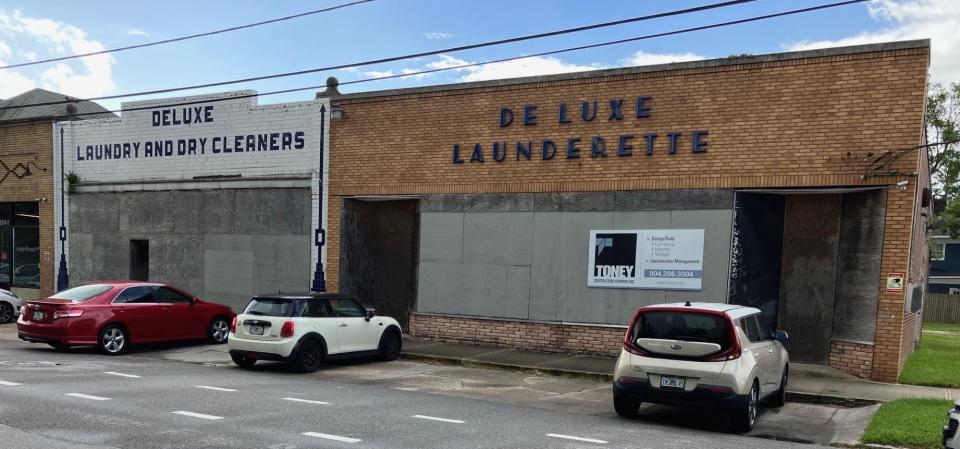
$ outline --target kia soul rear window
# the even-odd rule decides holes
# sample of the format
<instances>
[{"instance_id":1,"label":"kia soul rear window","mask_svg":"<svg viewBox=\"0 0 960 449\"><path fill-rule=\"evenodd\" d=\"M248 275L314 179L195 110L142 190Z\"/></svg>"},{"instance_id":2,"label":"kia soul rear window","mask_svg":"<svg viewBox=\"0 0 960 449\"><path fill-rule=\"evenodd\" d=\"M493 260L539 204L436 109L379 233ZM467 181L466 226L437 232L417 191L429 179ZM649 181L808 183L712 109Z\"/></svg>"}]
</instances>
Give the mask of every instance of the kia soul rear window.
<instances>
[{"instance_id":1,"label":"kia soul rear window","mask_svg":"<svg viewBox=\"0 0 960 449\"><path fill-rule=\"evenodd\" d=\"M280 317L293 317L296 307L296 301L284 299L253 298L247 306L243 313L245 314L254 315Z\"/></svg>"},{"instance_id":2,"label":"kia soul rear window","mask_svg":"<svg viewBox=\"0 0 960 449\"><path fill-rule=\"evenodd\" d=\"M684 313L668 311L643 312L638 319L638 323L634 327L633 342L640 338L687 341L713 343L719 344L722 351L728 349L731 343L726 321L724 317L717 315L698 313Z\"/></svg>"}]
</instances>

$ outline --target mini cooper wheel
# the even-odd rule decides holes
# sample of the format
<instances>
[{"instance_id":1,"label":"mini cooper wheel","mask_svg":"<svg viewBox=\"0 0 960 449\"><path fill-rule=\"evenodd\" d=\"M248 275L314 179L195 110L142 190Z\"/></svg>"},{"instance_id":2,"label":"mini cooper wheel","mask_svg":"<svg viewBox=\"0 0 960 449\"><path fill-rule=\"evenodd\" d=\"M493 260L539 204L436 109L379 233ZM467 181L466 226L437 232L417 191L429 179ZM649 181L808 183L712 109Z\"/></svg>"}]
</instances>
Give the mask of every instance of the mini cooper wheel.
<instances>
[{"instance_id":1,"label":"mini cooper wheel","mask_svg":"<svg viewBox=\"0 0 960 449\"><path fill-rule=\"evenodd\" d=\"M379 344L378 353L379 351L379 359L383 361L391 361L396 360L400 357L402 349L402 338L398 331L390 330L384 333Z\"/></svg>"},{"instance_id":2,"label":"mini cooper wheel","mask_svg":"<svg viewBox=\"0 0 960 449\"><path fill-rule=\"evenodd\" d=\"M4 302L0 302L0 323L6 323L12 321L14 317L14 309L12 305L8 303Z\"/></svg>"},{"instance_id":3,"label":"mini cooper wheel","mask_svg":"<svg viewBox=\"0 0 960 449\"><path fill-rule=\"evenodd\" d=\"M126 350L128 343L128 337L126 332L120 325L107 325L100 333L98 340L98 346L101 352L110 355L118 355L122 353Z\"/></svg>"},{"instance_id":4,"label":"mini cooper wheel","mask_svg":"<svg viewBox=\"0 0 960 449\"><path fill-rule=\"evenodd\" d=\"M636 419L639 415L639 409L642 401L640 401L626 397L618 396L614 395L614 407L617 414L622 417L629 419Z\"/></svg>"},{"instance_id":5,"label":"mini cooper wheel","mask_svg":"<svg viewBox=\"0 0 960 449\"><path fill-rule=\"evenodd\" d=\"M298 352L294 365L298 370L304 373L310 373L319 369L324 357L324 351L322 346L318 341L310 339L303 342Z\"/></svg>"},{"instance_id":6,"label":"mini cooper wheel","mask_svg":"<svg viewBox=\"0 0 960 449\"><path fill-rule=\"evenodd\" d=\"M741 409L735 412L732 417L733 421L733 428L736 433L745 433L750 432L754 428L759 412L760 403L759 398L759 384L755 381L752 386L747 398L746 402Z\"/></svg>"},{"instance_id":7,"label":"mini cooper wheel","mask_svg":"<svg viewBox=\"0 0 960 449\"><path fill-rule=\"evenodd\" d=\"M239 367L243 369L251 369L256 363L258 360L232 353L230 355L233 362Z\"/></svg>"},{"instance_id":8,"label":"mini cooper wheel","mask_svg":"<svg viewBox=\"0 0 960 449\"><path fill-rule=\"evenodd\" d=\"M219 316L210 321L208 328L207 337L210 342L217 344L224 344L228 342L230 328L230 324L226 317Z\"/></svg>"}]
</instances>

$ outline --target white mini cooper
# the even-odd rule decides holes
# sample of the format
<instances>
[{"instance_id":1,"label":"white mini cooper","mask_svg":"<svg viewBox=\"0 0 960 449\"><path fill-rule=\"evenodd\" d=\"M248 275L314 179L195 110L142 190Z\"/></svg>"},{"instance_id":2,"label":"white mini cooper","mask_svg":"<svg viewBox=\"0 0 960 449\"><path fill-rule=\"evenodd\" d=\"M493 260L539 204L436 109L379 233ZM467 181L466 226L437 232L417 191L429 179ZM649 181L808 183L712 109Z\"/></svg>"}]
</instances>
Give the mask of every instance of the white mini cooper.
<instances>
[{"instance_id":1,"label":"white mini cooper","mask_svg":"<svg viewBox=\"0 0 960 449\"><path fill-rule=\"evenodd\" d=\"M766 323L758 309L728 304L686 302L643 307L638 310L625 336L624 345L615 368L613 389L615 410L621 416L635 418L642 402L687 406L722 408L731 411L734 431L747 432L753 429L762 399L767 399L772 406L782 406L785 400L789 366L788 355L782 344L788 337L784 331L773 331Z\"/></svg>"},{"instance_id":2,"label":"white mini cooper","mask_svg":"<svg viewBox=\"0 0 960 449\"><path fill-rule=\"evenodd\" d=\"M284 294L253 297L242 313L233 320L228 341L228 349L234 363L243 368L250 368L259 360L276 360L290 363L303 372L312 372L318 369L324 360L345 357L374 355L385 361L395 360L400 356L402 345L401 327L395 319L383 316L377 316L352 297L344 294L309 293L305 294Z\"/></svg>"}]
</instances>

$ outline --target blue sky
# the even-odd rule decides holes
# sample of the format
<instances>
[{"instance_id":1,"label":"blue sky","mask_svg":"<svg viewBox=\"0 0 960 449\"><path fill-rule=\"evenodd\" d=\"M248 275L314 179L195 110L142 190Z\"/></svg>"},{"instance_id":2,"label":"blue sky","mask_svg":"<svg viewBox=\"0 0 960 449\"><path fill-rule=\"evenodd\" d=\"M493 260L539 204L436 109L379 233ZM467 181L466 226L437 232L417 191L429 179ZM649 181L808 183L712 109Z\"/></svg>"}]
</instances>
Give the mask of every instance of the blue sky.
<instances>
[{"instance_id":1,"label":"blue sky","mask_svg":"<svg viewBox=\"0 0 960 449\"><path fill-rule=\"evenodd\" d=\"M37 86L80 97L106 95L248 77L359 61L618 19L706 4L711 2L658 0L613 2L560 0L502 1L379 0L335 11L206 38L78 60L0 71L0 99ZM479 68L346 86L341 90L349 92L685 60L922 37L934 38L932 73L937 81L960 81L960 40L954 32L960 24L960 3L955 0L876 0L866 3L737 26ZM154 1L161 8L146 8L144 2L109 1L59 2L29 0L1 0L0 5L0 60L4 65L191 34L331 6L348 0L280 1ZM459 63L501 58L706 24L825 3L832 0L761 0L751 3L706 12L428 58L187 92L182 95L241 89L267 91L322 84L331 74L343 81ZM310 100L312 91L260 98L261 103ZM111 108L119 107L120 100L101 102Z\"/></svg>"}]
</instances>

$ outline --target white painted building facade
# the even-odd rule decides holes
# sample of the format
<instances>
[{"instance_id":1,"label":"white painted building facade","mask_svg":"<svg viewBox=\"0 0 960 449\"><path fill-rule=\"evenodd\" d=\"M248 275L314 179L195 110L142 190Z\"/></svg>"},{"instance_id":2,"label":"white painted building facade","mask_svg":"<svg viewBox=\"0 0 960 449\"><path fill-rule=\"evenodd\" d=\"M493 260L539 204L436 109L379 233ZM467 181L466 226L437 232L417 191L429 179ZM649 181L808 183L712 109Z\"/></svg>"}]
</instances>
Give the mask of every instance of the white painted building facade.
<instances>
[{"instance_id":1,"label":"white painted building facade","mask_svg":"<svg viewBox=\"0 0 960 449\"><path fill-rule=\"evenodd\" d=\"M61 212L61 131L64 172L80 178L72 193L65 196L68 257L72 286L90 277L133 278L135 274L123 269L127 242L149 240L149 279L185 284L184 289L224 293L236 308L246 295L269 288L308 290L318 254L313 238L319 222L318 198L326 204L326 190L319 192L321 134L327 147L329 119L329 102L324 98L305 102L259 105L256 91L244 91L123 103L121 118L56 123L53 127L54 147L56 221L54 231L58 244ZM174 273L172 250L182 258L203 257L203 273ZM244 250L244 241L259 246L273 238L279 246L303 256L292 262L266 248ZM236 273L217 268L217 264L241 264ZM96 265L106 258L109 269L85 263L88 258ZM280 274L262 264L279 264ZM203 242L203 252L189 249ZM131 246L131 271L134 264Z\"/></svg>"}]
</instances>

